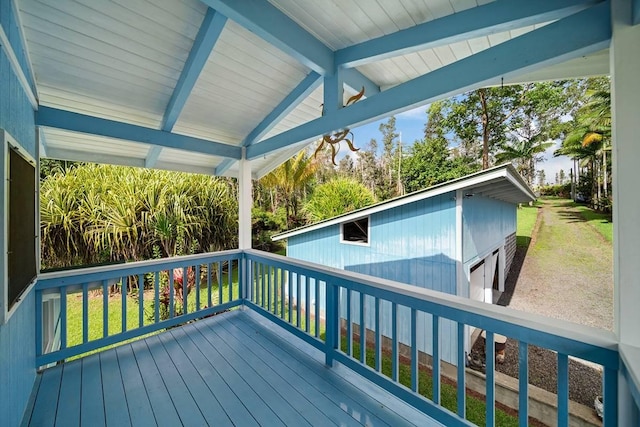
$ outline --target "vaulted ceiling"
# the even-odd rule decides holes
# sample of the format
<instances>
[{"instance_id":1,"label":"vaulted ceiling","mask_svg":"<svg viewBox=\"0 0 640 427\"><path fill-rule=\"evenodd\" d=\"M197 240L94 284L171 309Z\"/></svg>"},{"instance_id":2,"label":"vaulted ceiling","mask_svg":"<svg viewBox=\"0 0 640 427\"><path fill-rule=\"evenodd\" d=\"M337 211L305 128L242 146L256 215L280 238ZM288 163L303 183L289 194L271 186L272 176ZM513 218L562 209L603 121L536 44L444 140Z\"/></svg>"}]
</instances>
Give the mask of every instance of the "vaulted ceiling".
<instances>
[{"instance_id":1,"label":"vaulted ceiling","mask_svg":"<svg viewBox=\"0 0 640 427\"><path fill-rule=\"evenodd\" d=\"M609 3L595 0L288 0L20 0L17 7L29 57L43 157L132 165L233 176L238 173L237 161L245 152L256 177L264 174L318 137L336 130L354 126L485 85L608 74L608 47L611 34ZM365 99L341 109L346 99L365 87Z\"/></svg>"}]
</instances>

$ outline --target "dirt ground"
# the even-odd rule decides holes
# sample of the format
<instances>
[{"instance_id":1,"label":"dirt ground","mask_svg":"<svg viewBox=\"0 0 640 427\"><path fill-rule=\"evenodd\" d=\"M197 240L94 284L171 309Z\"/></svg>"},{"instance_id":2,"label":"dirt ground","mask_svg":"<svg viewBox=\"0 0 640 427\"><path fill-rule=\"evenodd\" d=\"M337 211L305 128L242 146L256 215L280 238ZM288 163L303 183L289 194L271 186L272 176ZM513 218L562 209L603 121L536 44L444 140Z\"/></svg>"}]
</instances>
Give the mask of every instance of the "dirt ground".
<instances>
[{"instance_id":1,"label":"dirt ground","mask_svg":"<svg viewBox=\"0 0 640 427\"><path fill-rule=\"evenodd\" d=\"M542 202L536 225L528 248L518 248L512 269L507 279L505 290L498 303L515 309L534 313L607 330L613 330L613 294L612 245L583 220L577 211L566 200L548 200ZM570 399L591 407L596 396L601 394L602 379L600 370L570 359L569 376ZM557 363L556 353L530 345L529 350L529 375L530 383L552 392L556 393ZM517 379L518 373L518 341L508 339L505 363L497 365L497 370ZM479 341L473 349L484 351L484 344Z\"/></svg>"},{"instance_id":2,"label":"dirt ground","mask_svg":"<svg viewBox=\"0 0 640 427\"><path fill-rule=\"evenodd\" d=\"M584 221L578 212L570 207L570 203L564 200L549 200L543 201L534 233L519 274L510 274L509 287L499 302L512 308L607 330L613 330L613 252L611 243L607 242L597 231Z\"/></svg>"}]
</instances>

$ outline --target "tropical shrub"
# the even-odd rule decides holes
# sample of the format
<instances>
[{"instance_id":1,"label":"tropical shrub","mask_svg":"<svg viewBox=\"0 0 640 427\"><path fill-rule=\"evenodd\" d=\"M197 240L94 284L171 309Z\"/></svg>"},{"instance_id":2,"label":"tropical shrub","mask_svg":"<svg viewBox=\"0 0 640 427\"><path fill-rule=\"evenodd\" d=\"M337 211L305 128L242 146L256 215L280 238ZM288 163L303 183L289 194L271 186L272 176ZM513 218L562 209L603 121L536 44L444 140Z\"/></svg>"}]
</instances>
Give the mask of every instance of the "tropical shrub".
<instances>
[{"instance_id":1,"label":"tropical shrub","mask_svg":"<svg viewBox=\"0 0 640 427\"><path fill-rule=\"evenodd\" d=\"M318 221L326 219L361 208L365 207L374 203L375 198L372 192L362 184L351 178L337 178L316 187L305 207L305 209L313 221Z\"/></svg>"},{"instance_id":2,"label":"tropical shrub","mask_svg":"<svg viewBox=\"0 0 640 427\"><path fill-rule=\"evenodd\" d=\"M41 183L40 202L41 208L41 251L43 268L62 267L118 261L153 259L155 246L157 256L163 257L233 248L237 246L237 200L235 183L227 179L201 175L107 165L86 164L48 176Z\"/></svg>"}]
</instances>

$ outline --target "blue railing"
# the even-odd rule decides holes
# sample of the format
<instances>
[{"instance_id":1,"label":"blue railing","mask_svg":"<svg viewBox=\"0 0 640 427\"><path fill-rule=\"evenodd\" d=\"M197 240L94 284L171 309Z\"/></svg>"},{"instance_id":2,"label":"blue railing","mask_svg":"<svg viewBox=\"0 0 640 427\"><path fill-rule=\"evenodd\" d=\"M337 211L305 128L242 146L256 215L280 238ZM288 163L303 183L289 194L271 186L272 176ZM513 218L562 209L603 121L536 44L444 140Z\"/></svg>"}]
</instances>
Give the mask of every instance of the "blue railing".
<instances>
[{"instance_id":1,"label":"blue railing","mask_svg":"<svg viewBox=\"0 0 640 427\"><path fill-rule=\"evenodd\" d=\"M214 314L242 304L242 287L238 285L242 280L241 251L228 251L170 258L41 274L36 285L36 366L43 366L101 348ZM43 317L44 304L55 302L59 315L53 321ZM81 322L70 328L68 313L71 309L81 313Z\"/></svg>"},{"instance_id":2,"label":"blue railing","mask_svg":"<svg viewBox=\"0 0 640 427\"><path fill-rule=\"evenodd\" d=\"M486 331L486 425L495 425L495 335L500 334L519 342L519 425L528 426L528 380L528 347L533 345L557 352L558 369L557 392L557 424L565 427L569 422L569 356L602 365L603 372L604 426L617 426L617 378L619 367L617 344L612 334L509 309L471 301L437 292L255 251L246 251L249 282L246 286L246 304L325 353L327 365L337 361L362 375L446 425L470 425L465 416L466 355L468 350L468 327L472 326ZM452 333L455 351L449 353L455 365L457 392L456 407L449 410L441 404L441 366L444 344L451 341ZM431 390L420 390L419 376L422 369L418 360L426 348L431 358ZM399 373L401 365L410 369L410 383L402 384ZM383 353L390 353L391 369L382 369ZM409 357L401 357L401 346L409 349ZM364 333L360 333L360 325L365 325ZM443 330L449 335L443 340Z\"/></svg>"},{"instance_id":3,"label":"blue railing","mask_svg":"<svg viewBox=\"0 0 640 427\"><path fill-rule=\"evenodd\" d=\"M520 426L529 425L528 348L532 345L555 351L558 365L557 400L557 425L569 424L569 357L573 356L603 366L604 426L617 426L618 373L621 368L616 339L609 333L428 290L252 250L223 252L45 274L41 275L36 286L37 364L42 366L222 311L242 304L252 309L324 352L328 366L338 362L367 378L445 425L470 425L466 418L466 367L470 327L486 330L486 425L495 425L495 335L500 334L519 342L519 400L518 415ZM53 297L59 297L58 336L60 346L45 354L43 303ZM456 399L453 409L442 405L441 362L448 362L455 369ZM81 305L82 319L80 337L71 340L68 313L71 304ZM114 329L109 323L109 314L114 310L120 311L121 323ZM425 391L419 379L430 371L431 383ZM109 298L110 291L117 291L116 306ZM426 355L431 360L427 372L423 363ZM180 296L189 295L185 308ZM98 306L98 316L91 310ZM637 393L637 381L632 386ZM406 381L407 368L410 380Z\"/></svg>"}]
</instances>

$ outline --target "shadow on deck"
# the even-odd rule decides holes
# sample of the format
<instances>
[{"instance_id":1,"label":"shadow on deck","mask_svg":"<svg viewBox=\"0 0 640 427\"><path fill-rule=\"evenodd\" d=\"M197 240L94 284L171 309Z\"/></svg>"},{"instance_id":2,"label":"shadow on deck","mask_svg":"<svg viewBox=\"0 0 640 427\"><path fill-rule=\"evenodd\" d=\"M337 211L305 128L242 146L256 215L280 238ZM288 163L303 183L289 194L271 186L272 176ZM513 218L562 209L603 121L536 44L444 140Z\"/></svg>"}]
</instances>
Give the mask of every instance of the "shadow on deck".
<instances>
[{"instance_id":1,"label":"shadow on deck","mask_svg":"<svg viewBox=\"0 0 640 427\"><path fill-rule=\"evenodd\" d=\"M441 425L360 376L341 366L329 368L324 364L324 354L250 310L237 310L167 331L157 335L51 368L40 373L34 389L33 403L22 425L35 426L205 426L281 426L328 425L351 426L437 426Z\"/></svg>"}]
</instances>

